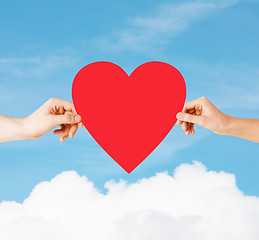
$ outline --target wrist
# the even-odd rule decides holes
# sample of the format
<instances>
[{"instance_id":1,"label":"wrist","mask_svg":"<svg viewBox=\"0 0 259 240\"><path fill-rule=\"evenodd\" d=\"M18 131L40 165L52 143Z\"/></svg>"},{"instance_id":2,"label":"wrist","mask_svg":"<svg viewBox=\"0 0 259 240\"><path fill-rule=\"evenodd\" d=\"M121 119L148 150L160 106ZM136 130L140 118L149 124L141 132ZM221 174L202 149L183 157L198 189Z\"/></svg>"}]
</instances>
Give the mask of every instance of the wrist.
<instances>
[{"instance_id":1,"label":"wrist","mask_svg":"<svg viewBox=\"0 0 259 240\"><path fill-rule=\"evenodd\" d=\"M27 138L26 135L25 125L24 122L24 118L15 118L6 116L2 116L0 119L0 124L2 127L1 131L0 142L6 142L10 141L23 140Z\"/></svg>"},{"instance_id":2,"label":"wrist","mask_svg":"<svg viewBox=\"0 0 259 240\"><path fill-rule=\"evenodd\" d=\"M23 139L35 139L38 138L33 135L32 127L31 118L30 116L29 116L27 117L19 119L21 120L21 134Z\"/></svg>"},{"instance_id":3,"label":"wrist","mask_svg":"<svg viewBox=\"0 0 259 240\"><path fill-rule=\"evenodd\" d=\"M237 123L238 119L237 118L226 115L223 126L222 130L221 135L226 135L231 136L235 135L235 133L237 129Z\"/></svg>"},{"instance_id":4,"label":"wrist","mask_svg":"<svg viewBox=\"0 0 259 240\"><path fill-rule=\"evenodd\" d=\"M27 118L26 117L24 118L16 118L15 120L17 128L17 140L22 140L29 139L28 132L28 130L26 122Z\"/></svg>"}]
</instances>

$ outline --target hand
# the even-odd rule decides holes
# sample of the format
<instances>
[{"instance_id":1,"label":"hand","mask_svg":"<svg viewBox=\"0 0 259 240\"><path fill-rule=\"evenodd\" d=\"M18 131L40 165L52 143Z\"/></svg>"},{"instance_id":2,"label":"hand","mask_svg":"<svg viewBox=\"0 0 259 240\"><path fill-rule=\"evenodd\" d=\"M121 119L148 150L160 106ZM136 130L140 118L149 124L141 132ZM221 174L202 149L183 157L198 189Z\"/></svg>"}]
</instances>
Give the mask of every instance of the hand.
<instances>
[{"instance_id":1,"label":"hand","mask_svg":"<svg viewBox=\"0 0 259 240\"><path fill-rule=\"evenodd\" d=\"M230 122L232 117L229 116L223 113L218 109L205 97L201 97L201 98L194 100L190 102L186 103L182 111L176 115L177 119L177 125L182 125L183 130L187 136L190 134L194 135L195 131L194 128L194 124L197 124L210 130L218 134L226 134L226 127Z\"/></svg>"},{"instance_id":2,"label":"hand","mask_svg":"<svg viewBox=\"0 0 259 240\"><path fill-rule=\"evenodd\" d=\"M60 129L53 131L54 135L60 135L60 141L64 142L68 136L71 138L74 136L79 126L80 127L84 127L81 121L81 117L76 113L73 103L63 100L55 98L51 98L37 110L29 116L23 119L24 123L24 128L25 138L31 139L35 139L43 135L58 126L62 127Z\"/></svg>"}]
</instances>

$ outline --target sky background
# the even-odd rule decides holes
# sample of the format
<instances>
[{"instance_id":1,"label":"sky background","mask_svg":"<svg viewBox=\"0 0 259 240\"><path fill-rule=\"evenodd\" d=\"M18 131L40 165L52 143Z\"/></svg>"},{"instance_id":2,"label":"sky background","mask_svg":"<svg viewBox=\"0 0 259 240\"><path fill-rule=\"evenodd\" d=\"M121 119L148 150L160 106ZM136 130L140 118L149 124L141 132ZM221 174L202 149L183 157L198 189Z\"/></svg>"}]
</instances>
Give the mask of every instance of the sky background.
<instances>
[{"instance_id":1,"label":"sky background","mask_svg":"<svg viewBox=\"0 0 259 240\"><path fill-rule=\"evenodd\" d=\"M142 63L154 60L166 62L174 66L182 73L187 85L187 102L204 95L225 113L236 117L259 118L259 43L259 1L218 0L210 1L155 1L151 0L111 1L48 1L16 1L10 0L1 2L0 18L0 114L15 117L24 117L29 115L51 97L71 100L71 86L76 73L87 64L101 60L110 61L119 65L129 74ZM37 183L49 180L64 170L75 170L81 175L86 175L96 186L104 191L103 185L108 180L113 179L117 181L121 178L129 182L134 182L138 179L152 176L158 172L167 171L172 172L180 163L190 163L194 160L201 162L210 170L233 173L236 177L237 187L247 195L259 195L259 144L227 136L219 136L197 126L195 136L185 136L180 127L175 126L164 140L148 158L129 175L109 157L84 129L80 129L74 139L60 143L58 137L50 133L36 140L4 143L0 143L0 202L4 200L13 200L21 202L28 196Z\"/></svg>"}]
</instances>

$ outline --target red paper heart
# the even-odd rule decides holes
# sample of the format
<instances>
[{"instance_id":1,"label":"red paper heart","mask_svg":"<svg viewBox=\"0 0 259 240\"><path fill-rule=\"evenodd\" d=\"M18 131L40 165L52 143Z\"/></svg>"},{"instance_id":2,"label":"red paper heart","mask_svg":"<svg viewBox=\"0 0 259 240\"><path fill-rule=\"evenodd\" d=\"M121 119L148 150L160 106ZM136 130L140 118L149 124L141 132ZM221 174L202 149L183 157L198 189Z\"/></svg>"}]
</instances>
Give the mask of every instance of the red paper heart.
<instances>
[{"instance_id":1,"label":"red paper heart","mask_svg":"<svg viewBox=\"0 0 259 240\"><path fill-rule=\"evenodd\" d=\"M79 71L74 80L72 88L72 97L77 112L82 118L82 122L88 131L97 142L123 169L129 173L137 167L161 142L173 127L176 121L176 114L182 110L185 101L186 93L186 88L184 80L179 71L171 65L161 62L149 62L137 67L129 77L124 70L115 64L108 62L96 62L86 66Z\"/></svg>"}]
</instances>

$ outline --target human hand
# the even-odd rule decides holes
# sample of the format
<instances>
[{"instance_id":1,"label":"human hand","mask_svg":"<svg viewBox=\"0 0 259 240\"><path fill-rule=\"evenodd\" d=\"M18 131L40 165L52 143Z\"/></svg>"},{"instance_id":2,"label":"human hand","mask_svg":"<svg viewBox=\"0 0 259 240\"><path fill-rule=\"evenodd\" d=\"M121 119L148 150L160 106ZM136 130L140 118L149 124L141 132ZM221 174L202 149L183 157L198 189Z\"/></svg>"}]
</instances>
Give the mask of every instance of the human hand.
<instances>
[{"instance_id":1,"label":"human hand","mask_svg":"<svg viewBox=\"0 0 259 240\"><path fill-rule=\"evenodd\" d=\"M182 129L188 137L189 134L194 135L195 131L194 128L194 124L197 124L210 130L218 134L225 134L226 132L227 126L230 121L232 117L229 116L223 113L218 109L205 97L200 98L192 101L185 104L182 112L178 113L176 117L178 118L176 125L182 125Z\"/></svg>"},{"instance_id":2,"label":"human hand","mask_svg":"<svg viewBox=\"0 0 259 240\"><path fill-rule=\"evenodd\" d=\"M24 118L24 128L25 138L31 139L35 139L43 135L58 126L62 127L60 129L53 131L54 135L60 135L60 141L64 142L68 136L71 138L74 136L79 126L80 127L84 127L81 121L81 117L76 113L73 103L63 100L55 98L51 98L44 104L38 109L28 117Z\"/></svg>"}]
</instances>

